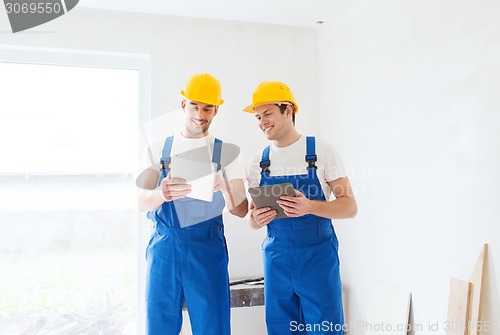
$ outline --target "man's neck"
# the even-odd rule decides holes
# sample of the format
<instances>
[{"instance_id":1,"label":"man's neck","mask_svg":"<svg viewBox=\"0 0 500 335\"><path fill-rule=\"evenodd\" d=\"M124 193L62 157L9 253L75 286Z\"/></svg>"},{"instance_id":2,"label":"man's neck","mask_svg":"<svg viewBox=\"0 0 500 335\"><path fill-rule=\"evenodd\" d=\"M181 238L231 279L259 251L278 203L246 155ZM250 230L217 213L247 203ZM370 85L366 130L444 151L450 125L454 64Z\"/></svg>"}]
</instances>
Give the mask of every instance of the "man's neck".
<instances>
[{"instance_id":1,"label":"man's neck","mask_svg":"<svg viewBox=\"0 0 500 335\"><path fill-rule=\"evenodd\" d=\"M273 141L275 146L279 148L286 147L296 142L300 139L301 135L301 134L296 131L295 127L293 127L290 131L286 133L286 134L283 138L276 140Z\"/></svg>"},{"instance_id":2,"label":"man's neck","mask_svg":"<svg viewBox=\"0 0 500 335\"><path fill-rule=\"evenodd\" d=\"M180 133L185 138L194 139L198 139L203 138L209 135L208 129L206 132L197 134L194 134L185 128L183 128Z\"/></svg>"}]
</instances>

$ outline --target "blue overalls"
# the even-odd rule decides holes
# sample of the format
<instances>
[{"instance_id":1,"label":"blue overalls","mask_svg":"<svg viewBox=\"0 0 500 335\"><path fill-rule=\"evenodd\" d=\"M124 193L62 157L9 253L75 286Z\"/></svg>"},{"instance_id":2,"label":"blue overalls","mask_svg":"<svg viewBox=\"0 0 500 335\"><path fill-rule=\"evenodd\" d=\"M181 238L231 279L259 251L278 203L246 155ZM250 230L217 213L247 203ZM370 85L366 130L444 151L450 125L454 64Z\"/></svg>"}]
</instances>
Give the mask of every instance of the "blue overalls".
<instances>
[{"instance_id":1,"label":"blue overalls","mask_svg":"<svg viewBox=\"0 0 500 335\"><path fill-rule=\"evenodd\" d=\"M147 269L146 305L147 309L147 335L179 335L182 325L182 307L185 301L189 313L193 335L230 335L230 305L228 263L228 256L222 220L222 213L225 203L221 191L215 193L212 203L188 198L179 199L169 202L164 202L157 210L148 212L148 218L154 222L156 228L148 245L146 253ZM165 142L161 161L163 179L168 173L173 137L169 137ZM216 138L212 157L212 161L220 166L221 141ZM186 220L193 219L200 223L183 228L178 224L181 214Z\"/></svg>"},{"instance_id":2,"label":"blue overalls","mask_svg":"<svg viewBox=\"0 0 500 335\"><path fill-rule=\"evenodd\" d=\"M266 317L268 335L305 334L344 334L342 329L344 322L342 303L342 293L338 253L338 241L330 219L310 214L295 218L274 219L267 227L267 235L262 245L264 265ZM270 176L269 146L264 149L260 166L262 168L260 186L290 182L293 186L311 200L326 200L316 173L315 137L306 137L306 150L307 174L286 176Z\"/></svg>"}]
</instances>

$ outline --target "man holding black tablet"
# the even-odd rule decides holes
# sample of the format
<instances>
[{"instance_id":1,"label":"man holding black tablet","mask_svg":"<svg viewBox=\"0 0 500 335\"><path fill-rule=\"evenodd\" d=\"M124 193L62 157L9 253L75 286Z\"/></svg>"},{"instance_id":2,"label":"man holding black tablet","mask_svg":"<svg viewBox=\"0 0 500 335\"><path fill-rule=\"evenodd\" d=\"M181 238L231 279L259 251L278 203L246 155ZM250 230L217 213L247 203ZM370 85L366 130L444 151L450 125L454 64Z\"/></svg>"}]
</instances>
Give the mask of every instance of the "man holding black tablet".
<instances>
[{"instance_id":1,"label":"man holding black tablet","mask_svg":"<svg viewBox=\"0 0 500 335\"><path fill-rule=\"evenodd\" d=\"M209 127L223 102L219 80L207 73L194 75L190 78L181 94L183 98L180 105L185 114L185 124L180 132L150 146L150 158L158 161L144 171L138 179L139 192L138 203L140 209L148 212L148 217L155 225L155 231L148 245L146 253L148 270L147 275L147 335L178 335L182 326L182 305L186 303L194 335L230 335L230 305L228 267L228 257L221 213L226 203L231 214L242 217L248 213L248 206L244 184L245 170L240 157L228 158L223 143L209 134ZM209 202L190 196L191 186L185 179L173 177L182 175L187 168L179 168L174 172L173 156L186 160L191 156L201 157L200 152L206 154L207 162L197 162L209 166L206 178L211 178L212 171L210 167L214 167L215 188ZM208 184L214 186L214 179Z\"/></svg>"},{"instance_id":2,"label":"man holding black tablet","mask_svg":"<svg viewBox=\"0 0 500 335\"><path fill-rule=\"evenodd\" d=\"M257 208L252 201L250 208L250 224L256 228L267 227L267 236L263 243L264 274L267 330L269 335L280 335L304 333L311 334L343 334L345 330L342 303L342 296L338 252L338 242L330 219L353 218L358 211L348 178L338 156L328 143L314 137L307 137L298 133L295 127L295 115L299 110L291 89L282 82L264 81L254 90L252 103L243 110L255 114L259 127L271 144L253 159L249 172L249 187L291 183L295 189L295 196L282 196L278 202L287 218L276 218L276 211L269 207ZM329 200L332 193L335 199Z\"/></svg>"}]
</instances>

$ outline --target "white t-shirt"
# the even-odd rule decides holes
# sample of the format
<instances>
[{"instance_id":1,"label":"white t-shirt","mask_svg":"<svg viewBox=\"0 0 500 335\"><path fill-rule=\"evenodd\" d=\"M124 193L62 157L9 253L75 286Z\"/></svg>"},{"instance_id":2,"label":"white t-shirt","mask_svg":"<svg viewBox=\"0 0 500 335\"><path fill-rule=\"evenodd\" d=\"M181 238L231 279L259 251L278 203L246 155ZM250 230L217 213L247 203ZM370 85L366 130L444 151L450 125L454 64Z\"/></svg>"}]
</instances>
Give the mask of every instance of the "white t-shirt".
<instances>
[{"instance_id":1,"label":"white t-shirt","mask_svg":"<svg viewBox=\"0 0 500 335\"><path fill-rule=\"evenodd\" d=\"M207 147L207 150L212 150L211 144L215 143L215 137L210 134L202 138L196 138L196 139L184 137L180 132L175 134L170 155L172 156L195 149L202 147ZM156 171L160 171L160 161L166 138L163 138L152 142L149 148L151 155L147 154L142 163L142 170L149 168L155 169ZM226 166L223 166L222 168L228 181L235 179L239 179L246 180L246 173L242 157L240 152L237 158ZM220 154L224 156L224 149ZM209 152L210 157L212 157L212 152ZM153 158L153 162L151 161L151 157Z\"/></svg>"},{"instance_id":2,"label":"white t-shirt","mask_svg":"<svg viewBox=\"0 0 500 335\"><path fill-rule=\"evenodd\" d=\"M307 174L307 168L308 164L305 160L306 150L306 136L301 136L299 140L292 144L286 147L277 147L271 143L269 157L271 164L269 167L270 172L270 176L283 176ZM347 176L340 158L332 146L317 137L315 139L315 146L317 158L316 164L317 168L316 172L326 199L330 198L331 191L328 182ZM260 163L263 150L255 156L250 165L248 183L249 187L256 187L260 185L261 173Z\"/></svg>"}]
</instances>

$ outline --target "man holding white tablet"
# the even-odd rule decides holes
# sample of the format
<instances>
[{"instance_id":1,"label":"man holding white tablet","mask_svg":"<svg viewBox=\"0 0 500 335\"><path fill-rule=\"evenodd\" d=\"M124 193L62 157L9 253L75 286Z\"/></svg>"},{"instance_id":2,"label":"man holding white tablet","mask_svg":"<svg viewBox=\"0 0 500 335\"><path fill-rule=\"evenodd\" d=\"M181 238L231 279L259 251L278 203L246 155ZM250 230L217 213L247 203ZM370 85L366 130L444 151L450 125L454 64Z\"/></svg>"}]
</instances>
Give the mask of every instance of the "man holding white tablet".
<instances>
[{"instance_id":1,"label":"man holding white tablet","mask_svg":"<svg viewBox=\"0 0 500 335\"><path fill-rule=\"evenodd\" d=\"M250 224L256 228L267 227L267 236L262 245L264 264L264 286L266 306L266 322L268 335L305 334L344 334L344 323L338 249L338 242L330 219L353 218L358 211L348 178L338 156L328 143L314 137L306 137L298 133L295 127L295 115L299 109L292 92L283 82L264 81L253 92L252 104L246 107L243 111L255 114L259 127L271 144L253 159L249 172L249 188L253 187L291 183L295 189L295 196L283 196L277 201L287 217L276 219L276 211L268 207L257 208L252 201L250 208ZM336 199L329 200L332 193Z\"/></svg>"},{"instance_id":2,"label":"man holding white tablet","mask_svg":"<svg viewBox=\"0 0 500 335\"><path fill-rule=\"evenodd\" d=\"M221 213L226 203L231 214L241 217L247 215L248 207L244 184L245 170L239 157L224 160L224 144L209 133L209 128L223 101L219 81L208 73L192 75L181 94L184 98L180 104L186 116L184 126L180 132L150 146L150 156L159 162L143 172L140 179L138 201L139 209L148 212L148 218L155 223L155 231L148 245L146 253L148 267L146 296L147 300L147 335L178 335L182 326L182 305L186 303L194 335L230 335L230 305L228 267L228 257ZM216 178L207 184L216 186L209 192L216 192L206 201L190 197L191 185L184 179L174 177L183 175L189 169L181 167L183 163L196 149L205 152L209 160L201 163L209 167L205 178ZM181 158L176 163L179 168L174 173L174 164L170 165L172 156ZM211 167L215 169L213 177Z\"/></svg>"}]
</instances>

